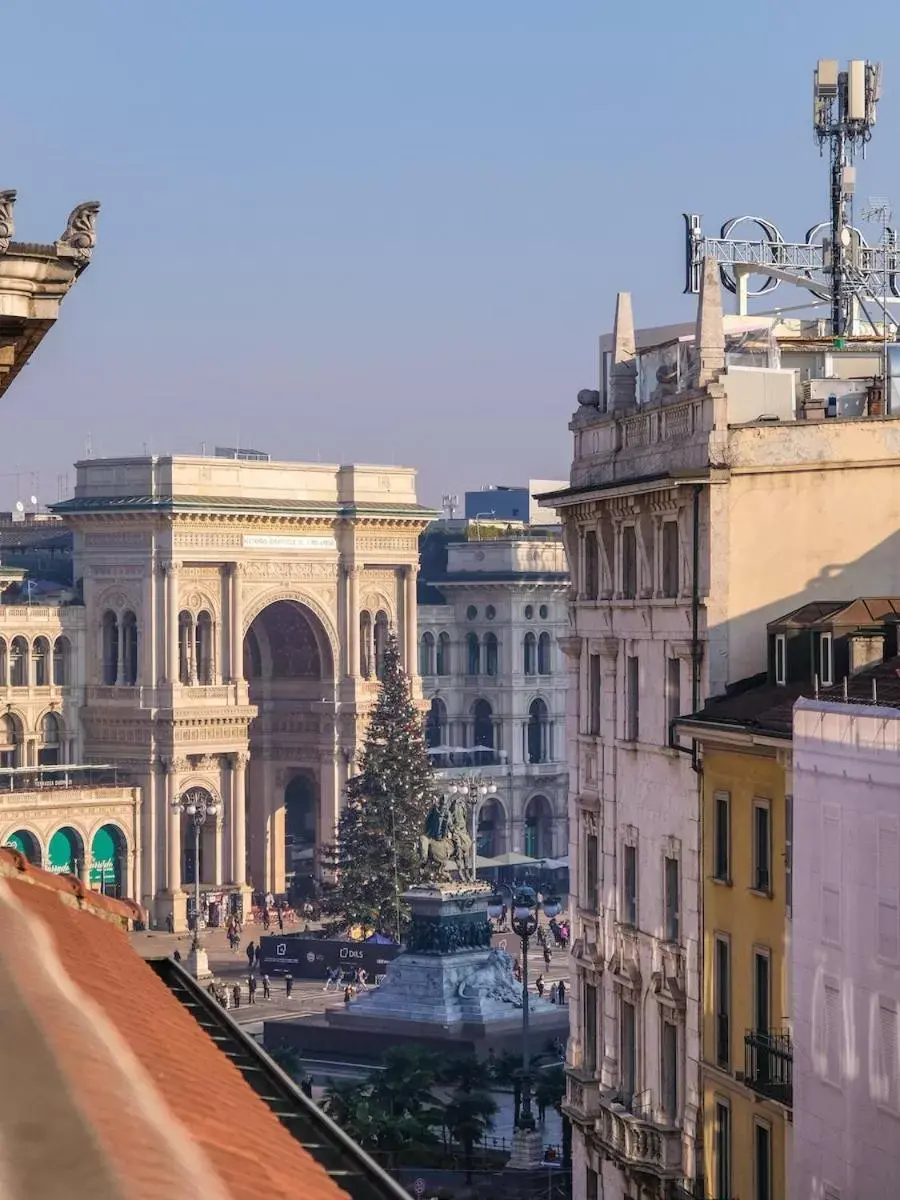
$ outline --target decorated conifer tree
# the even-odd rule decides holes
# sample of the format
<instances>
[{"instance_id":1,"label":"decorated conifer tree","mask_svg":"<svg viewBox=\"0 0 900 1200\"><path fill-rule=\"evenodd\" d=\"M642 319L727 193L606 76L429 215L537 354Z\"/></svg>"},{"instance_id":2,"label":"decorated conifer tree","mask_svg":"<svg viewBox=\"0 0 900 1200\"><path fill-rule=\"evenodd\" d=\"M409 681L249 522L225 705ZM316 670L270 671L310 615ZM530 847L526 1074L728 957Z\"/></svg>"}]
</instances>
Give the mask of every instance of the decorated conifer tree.
<instances>
[{"instance_id":1,"label":"decorated conifer tree","mask_svg":"<svg viewBox=\"0 0 900 1200\"><path fill-rule=\"evenodd\" d=\"M419 844L435 797L433 772L425 744L421 715L411 698L410 676L401 668L396 636L390 631L385 645L379 690L366 735L359 773L350 779L346 788L346 803L338 823L337 840L330 857L335 877L324 898L326 912L347 924L397 932L397 894L436 875L434 865L423 861Z\"/></svg>"}]
</instances>

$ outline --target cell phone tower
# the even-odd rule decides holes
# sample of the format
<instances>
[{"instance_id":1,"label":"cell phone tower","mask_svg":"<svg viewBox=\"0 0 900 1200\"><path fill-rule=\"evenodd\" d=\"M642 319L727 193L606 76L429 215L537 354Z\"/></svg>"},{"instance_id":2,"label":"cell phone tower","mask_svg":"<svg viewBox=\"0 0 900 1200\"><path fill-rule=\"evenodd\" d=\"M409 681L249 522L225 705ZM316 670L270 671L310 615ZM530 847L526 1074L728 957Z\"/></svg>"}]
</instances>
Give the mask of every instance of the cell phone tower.
<instances>
[{"instance_id":1,"label":"cell phone tower","mask_svg":"<svg viewBox=\"0 0 900 1200\"><path fill-rule=\"evenodd\" d=\"M856 183L855 157L860 152L865 153L865 148L871 137L876 118L876 108L881 92L881 66L865 60L850 60L846 70L841 70L838 60L819 60L814 75L814 131L822 153L828 145L830 158L830 238L825 248L825 266L830 275L832 335L837 338L845 336L852 329L854 298L859 288L860 242L853 224L853 200Z\"/></svg>"}]
</instances>

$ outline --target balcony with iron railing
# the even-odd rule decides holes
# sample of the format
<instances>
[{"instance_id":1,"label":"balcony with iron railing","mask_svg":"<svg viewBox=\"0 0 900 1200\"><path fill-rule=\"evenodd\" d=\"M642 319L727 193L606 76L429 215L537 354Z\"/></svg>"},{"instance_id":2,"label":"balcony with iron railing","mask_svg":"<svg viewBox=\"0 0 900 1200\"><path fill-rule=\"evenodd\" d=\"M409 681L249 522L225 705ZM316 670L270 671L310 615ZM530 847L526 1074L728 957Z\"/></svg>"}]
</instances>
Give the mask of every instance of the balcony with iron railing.
<instances>
[{"instance_id":1,"label":"balcony with iron railing","mask_svg":"<svg viewBox=\"0 0 900 1200\"><path fill-rule=\"evenodd\" d=\"M791 1035L785 1030L765 1031L750 1030L745 1034L745 1060L744 1083L760 1095L789 1107L792 1106L792 1076L793 1054Z\"/></svg>"}]
</instances>

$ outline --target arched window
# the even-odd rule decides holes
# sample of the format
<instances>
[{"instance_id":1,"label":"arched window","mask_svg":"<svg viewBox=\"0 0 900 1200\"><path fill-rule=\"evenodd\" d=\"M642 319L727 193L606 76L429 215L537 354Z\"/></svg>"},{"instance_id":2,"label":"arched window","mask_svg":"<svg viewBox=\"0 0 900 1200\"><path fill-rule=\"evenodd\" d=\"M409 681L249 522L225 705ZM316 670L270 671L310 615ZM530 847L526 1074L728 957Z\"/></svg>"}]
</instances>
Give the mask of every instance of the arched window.
<instances>
[{"instance_id":1,"label":"arched window","mask_svg":"<svg viewBox=\"0 0 900 1200\"><path fill-rule=\"evenodd\" d=\"M540 634L538 642L537 660L538 674L543 675L549 675L551 672L551 638L549 633L544 632Z\"/></svg>"},{"instance_id":2,"label":"arched window","mask_svg":"<svg viewBox=\"0 0 900 1200\"><path fill-rule=\"evenodd\" d=\"M387 614L383 611L379 611L376 615L374 629L375 668L377 677L381 679L383 675L384 659L389 629L389 620Z\"/></svg>"},{"instance_id":3,"label":"arched window","mask_svg":"<svg viewBox=\"0 0 900 1200\"><path fill-rule=\"evenodd\" d=\"M101 675L103 684L111 686L117 682L118 662L119 634L116 614L108 609L103 615L101 625Z\"/></svg>"},{"instance_id":4,"label":"arched window","mask_svg":"<svg viewBox=\"0 0 900 1200\"><path fill-rule=\"evenodd\" d=\"M371 614L367 611L361 611L360 616L360 635L359 639L360 651L360 661L359 668L361 676L366 679L371 678L372 672L372 621Z\"/></svg>"},{"instance_id":5,"label":"arched window","mask_svg":"<svg viewBox=\"0 0 900 1200\"><path fill-rule=\"evenodd\" d=\"M445 632L441 632L438 638L436 657L436 674L439 676L448 676L451 672L450 636Z\"/></svg>"},{"instance_id":6,"label":"arched window","mask_svg":"<svg viewBox=\"0 0 900 1200\"><path fill-rule=\"evenodd\" d=\"M34 685L41 687L49 686L50 680L50 643L45 637L37 637L34 642L32 648L32 673Z\"/></svg>"},{"instance_id":7,"label":"arched window","mask_svg":"<svg viewBox=\"0 0 900 1200\"><path fill-rule=\"evenodd\" d=\"M4 687L9 686L8 681L8 675L9 663L7 643L4 638L0 638L0 687Z\"/></svg>"},{"instance_id":8,"label":"arched window","mask_svg":"<svg viewBox=\"0 0 900 1200\"><path fill-rule=\"evenodd\" d=\"M12 639L10 654L10 686L15 687L26 687L28 683L28 666L29 654L28 643L24 637L19 636Z\"/></svg>"},{"instance_id":9,"label":"arched window","mask_svg":"<svg viewBox=\"0 0 900 1200\"><path fill-rule=\"evenodd\" d=\"M496 635L489 632L484 636L485 666L485 671L487 675L495 677L498 673L499 656L498 649L498 640Z\"/></svg>"},{"instance_id":10,"label":"arched window","mask_svg":"<svg viewBox=\"0 0 900 1200\"><path fill-rule=\"evenodd\" d=\"M477 633L471 632L466 636L467 656L467 675L480 675L480 647Z\"/></svg>"},{"instance_id":11,"label":"arched window","mask_svg":"<svg viewBox=\"0 0 900 1200\"><path fill-rule=\"evenodd\" d=\"M525 812L525 852L530 858L543 859L552 857L553 812L550 803L545 796L535 796L528 802Z\"/></svg>"},{"instance_id":12,"label":"arched window","mask_svg":"<svg viewBox=\"0 0 900 1200\"><path fill-rule=\"evenodd\" d=\"M122 658L123 676L119 683L128 686L136 686L138 675L138 634L136 616L130 609L121 616Z\"/></svg>"},{"instance_id":13,"label":"arched window","mask_svg":"<svg viewBox=\"0 0 900 1200\"><path fill-rule=\"evenodd\" d=\"M426 744L431 749L444 745L446 741L447 713L446 706L442 700L436 697L431 700L430 710L426 718L425 728Z\"/></svg>"},{"instance_id":14,"label":"arched window","mask_svg":"<svg viewBox=\"0 0 900 1200\"><path fill-rule=\"evenodd\" d=\"M10 768L20 765L21 728L17 718L9 713L0 716L0 767Z\"/></svg>"},{"instance_id":15,"label":"arched window","mask_svg":"<svg viewBox=\"0 0 900 1200\"><path fill-rule=\"evenodd\" d=\"M588 530L585 535L584 542L584 594L587 599L593 600L597 598L599 587L599 561L597 535L595 530Z\"/></svg>"},{"instance_id":16,"label":"arched window","mask_svg":"<svg viewBox=\"0 0 900 1200\"><path fill-rule=\"evenodd\" d=\"M53 682L55 686L62 687L71 686L70 674L71 652L70 644L67 638L61 636L55 640L53 648ZM2 678L2 671L0 671L0 678Z\"/></svg>"},{"instance_id":17,"label":"arched window","mask_svg":"<svg viewBox=\"0 0 900 1200\"><path fill-rule=\"evenodd\" d=\"M533 700L529 708L529 714L527 728L527 755L529 763L542 763L548 761L548 740L549 726L547 704L540 698Z\"/></svg>"},{"instance_id":18,"label":"arched window","mask_svg":"<svg viewBox=\"0 0 900 1200\"><path fill-rule=\"evenodd\" d=\"M195 633L195 660L197 667L197 677L200 684L210 686L213 682L213 622L210 612L202 611L197 618Z\"/></svg>"},{"instance_id":19,"label":"arched window","mask_svg":"<svg viewBox=\"0 0 900 1200\"><path fill-rule=\"evenodd\" d=\"M42 719L40 732L41 738L38 750L38 765L57 765L60 760L60 720L54 713L46 713Z\"/></svg>"},{"instance_id":20,"label":"arched window","mask_svg":"<svg viewBox=\"0 0 900 1200\"><path fill-rule=\"evenodd\" d=\"M179 613L178 624L179 670L179 680L184 685L190 685L195 680L193 655L194 645L193 618L190 612L183 611Z\"/></svg>"},{"instance_id":21,"label":"arched window","mask_svg":"<svg viewBox=\"0 0 900 1200\"><path fill-rule=\"evenodd\" d=\"M533 675L536 673L537 651L537 640L534 633L528 632L525 636L523 646L523 667L525 675Z\"/></svg>"},{"instance_id":22,"label":"arched window","mask_svg":"<svg viewBox=\"0 0 900 1200\"><path fill-rule=\"evenodd\" d=\"M488 701L479 698L472 707L473 727L473 746L493 749L495 745L495 736L492 708Z\"/></svg>"},{"instance_id":23,"label":"arched window","mask_svg":"<svg viewBox=\"0 0 900 1200\"><path fill-rule=\"evenodd\" d=\"M489 799L480 808L477 819L477 854L481 857L490 858L503 853L505 849L506 820L503 806L495 799Z\"/></svg>"},{"instance_id":24,"label":"arched window","mask_svg":"<svg viewBox=\"0 0 900 1200\"><path fill-rule=\"evenodd\" d=\"M420 643L420 655L419 672L421 676L432 676L435 672L435 643L434 634L427 632L422 635Z\"/></svg>"}]
</instances>

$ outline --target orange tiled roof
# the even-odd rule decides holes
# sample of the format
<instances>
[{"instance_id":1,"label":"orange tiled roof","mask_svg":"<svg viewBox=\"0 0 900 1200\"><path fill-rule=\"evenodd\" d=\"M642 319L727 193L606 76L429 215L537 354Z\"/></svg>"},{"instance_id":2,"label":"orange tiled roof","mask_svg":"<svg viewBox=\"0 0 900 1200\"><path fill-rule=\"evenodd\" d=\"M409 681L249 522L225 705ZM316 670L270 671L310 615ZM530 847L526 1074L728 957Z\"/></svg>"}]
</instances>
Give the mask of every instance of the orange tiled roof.
<instances>
[{"instance_id":1,"label":"orange tiled roof","mask_svg":"<svg viewBox=\"0 0 900 1200\"><path fill-rule=\"evenodd\" d=\"M11 1198L91 1195L94 1200L151 1200L185 1194L209 1200L288 1200L346 1200L346 1195L286 1129L191 1015L129 944L121 925L141 911L133 903L99 896L68 876L56 876L30 867L16 851L0 850L0 1024L4 1041L0 1115L0 1195Z\"/></svg>"}]
</instances>

